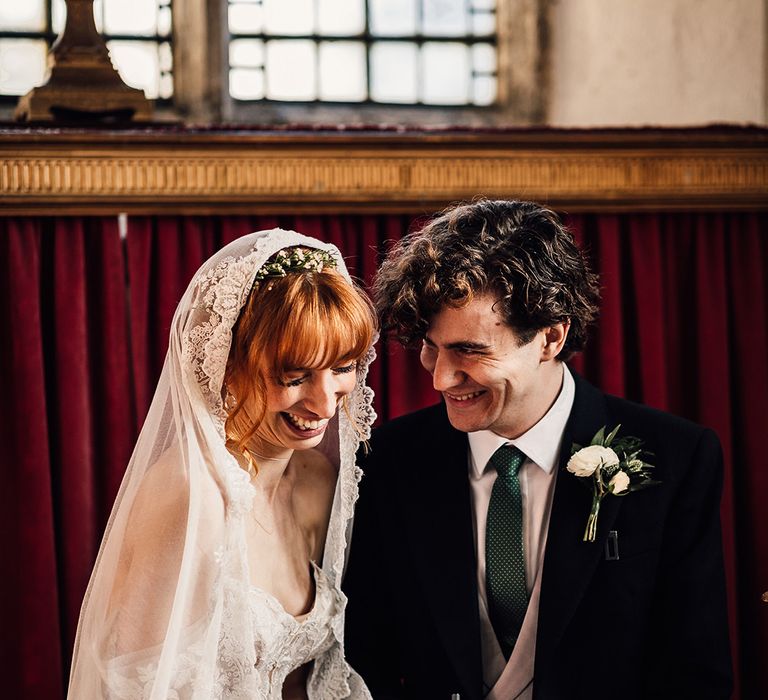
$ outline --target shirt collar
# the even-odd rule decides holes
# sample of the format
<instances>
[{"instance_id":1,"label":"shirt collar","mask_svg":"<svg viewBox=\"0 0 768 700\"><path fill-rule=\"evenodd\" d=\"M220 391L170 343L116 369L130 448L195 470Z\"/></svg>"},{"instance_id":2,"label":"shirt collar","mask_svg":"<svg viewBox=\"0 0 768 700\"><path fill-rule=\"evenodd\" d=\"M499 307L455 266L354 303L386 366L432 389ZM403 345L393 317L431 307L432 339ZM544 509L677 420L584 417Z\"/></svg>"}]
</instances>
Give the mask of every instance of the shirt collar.
<instances>
[{"instance_id":1,"label":"shirt collar","mask_svg":"<svg viewBox=\"0 0 768 700\"><path fill-rule=\"evenodd\" d=\"M563 370L563 377L561 389L555 402L541 419L525 433L511 440L487 430L468 433L468 437L474 475L478 478L483 474L492 455L501 445L513 445L522 451L525 456L549 474L553 471L557 461L566 424L574 403L575 387L573 377L565 364L561 363Z\"/></svg>"}]
</instances>

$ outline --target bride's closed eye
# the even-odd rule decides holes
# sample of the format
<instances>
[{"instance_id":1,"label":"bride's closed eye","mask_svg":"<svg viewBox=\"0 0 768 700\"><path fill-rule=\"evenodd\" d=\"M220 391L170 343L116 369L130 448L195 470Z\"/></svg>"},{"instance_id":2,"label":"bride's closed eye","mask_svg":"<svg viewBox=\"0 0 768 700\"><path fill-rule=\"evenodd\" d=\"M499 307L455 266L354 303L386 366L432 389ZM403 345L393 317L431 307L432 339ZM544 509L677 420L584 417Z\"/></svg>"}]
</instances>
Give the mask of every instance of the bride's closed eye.
<instances>
[{"instance_id":1,"label":"bride's closed eye","mask_svg":"<svg viewBox=\"0 0 768 700\"><path fill-rule=\"evenodd\" d=\"M344 374L352 372L356 370L357 366L357 362L352 362L351 364L343 366L333 368L332 371L335 374Z\"/></svg>"},{"instance_id":2,"label":"bride's closed eye","mask_svg":"<svg viewBox=\"0 0 768 700\"><path fill-rule=\"evenodd\" d=\"M299 377L293 378L286 378L278 379L277 383L285 387L295 387L300 385L309 377L309 372Z\"/></svg>"},{"instance_id":3,"label":"bride's closed eye","mask_svg":"<svg viewBox=\"0 0 768 700\"><path fill-rule=\"evenodd\" d=\"M278 384L285 387L295 387L299 386L307 380L311 374L311 370L296 377L284 377L276 379ZM357 366L357 362L349 363L351 364L335 367L331 369L334 375L341 375L356 371Z\"/></svg>"}]
</instances>

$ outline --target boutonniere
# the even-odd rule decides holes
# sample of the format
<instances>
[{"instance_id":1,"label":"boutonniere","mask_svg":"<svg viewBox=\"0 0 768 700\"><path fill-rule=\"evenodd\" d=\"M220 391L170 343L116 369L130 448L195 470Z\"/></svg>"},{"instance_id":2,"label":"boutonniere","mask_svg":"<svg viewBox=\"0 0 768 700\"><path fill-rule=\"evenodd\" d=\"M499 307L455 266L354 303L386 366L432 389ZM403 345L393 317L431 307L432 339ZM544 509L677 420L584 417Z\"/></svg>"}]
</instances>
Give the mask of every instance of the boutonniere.
<instances>
[{"instance_id":1,"label":"boutonniere","mask_svg":"<svg viewBox=\"0 0 768 700\"><path fill-rule=\"evenodd\" d=\"M645 461L644 456L653 456L642 448L642 440L633 436L616 437L621 425L617 425L606 437L606 425L596 433L589 446L583 447L574 443L571 449L572 454L566 466L567 470L583 480L591 479L593 494L591 509L583 539L586 542L594 542L597 529L597 520L602 499L608 495L620 496L661 483L650 478L649 472L654 466Z\"/></svg>"}]
</instances>

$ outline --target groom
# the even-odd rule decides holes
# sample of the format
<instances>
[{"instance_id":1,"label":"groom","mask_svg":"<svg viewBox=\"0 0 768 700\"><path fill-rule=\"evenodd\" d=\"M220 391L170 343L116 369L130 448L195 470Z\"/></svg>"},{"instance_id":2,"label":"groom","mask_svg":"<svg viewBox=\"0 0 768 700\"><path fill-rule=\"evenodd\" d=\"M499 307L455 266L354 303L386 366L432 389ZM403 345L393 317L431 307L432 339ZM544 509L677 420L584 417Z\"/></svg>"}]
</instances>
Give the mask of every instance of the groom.
<instances>
[{"instance_id":1,"label":"groom","mask_svg":"<svg viewBox=\"0 0 768 700\"><path fill-rule=\"evenodd\" d=\"M391 251L378 274L373 293L385 329L406 345L421 344L421 361L444 400L439 405L399 418L375 431L365 460L345 586L348 596L346 654L377 698L537 700L665 698L726 699L732 691L719 516L723 457L714 433L678 418L601 393L569 369L565 362L583 347L599 301L598 281L555 213L529 202L482 201L449 209ZM573 445L587 446L604 425L606 434L619 426L615 440L638 438L655 485L633 490L644 479L626 457L618 469L603 451L604 487L594 541L583 541L592 503L594 475L579 476L566 469ZM582 459L582 474L595 466Z\"/></svg>"}]
</instances>

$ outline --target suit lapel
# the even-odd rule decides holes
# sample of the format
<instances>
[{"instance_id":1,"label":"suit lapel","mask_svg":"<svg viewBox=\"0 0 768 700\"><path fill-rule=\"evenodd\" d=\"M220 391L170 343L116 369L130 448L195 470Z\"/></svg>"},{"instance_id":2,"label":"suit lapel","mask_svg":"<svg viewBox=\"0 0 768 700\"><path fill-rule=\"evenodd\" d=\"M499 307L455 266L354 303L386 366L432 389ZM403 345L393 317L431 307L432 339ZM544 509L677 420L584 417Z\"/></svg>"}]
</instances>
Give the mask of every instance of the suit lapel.
<instances>
[{"instance_id":1,"label":"suit lapel","mask_svg":"<svg viewBox=\"0 0 768 700\"><path fill-rule=\"evenodd\" d=\"M482 675L473 529L468 478L468 444L466 435L450 427L444 407L440 408L431 427L423 436L417 457L418 463L406 490L405 515L409 519L413 556L439 636L465 690L472 691L472 698L479 697Z\"/></svg>"},{"instance_id":2,"label":"suit lapel","mask_svg":"<svg viewBox=\"0 0 768 700\"><path fill-rule=\"evenodd\" d=\"M582 540L591 504L591 493L581 481L565 470L572 444L588 445L595 433L608 422L603 394L575 374L576 388L573 408L564 434L549 526L543 570L537 634L536 667L540 668L557 645L574 613L605 550L606 541L619 510L622 498L605 498L601 503L596 541L588 544Z\"/></svg>"}]
</instances>

